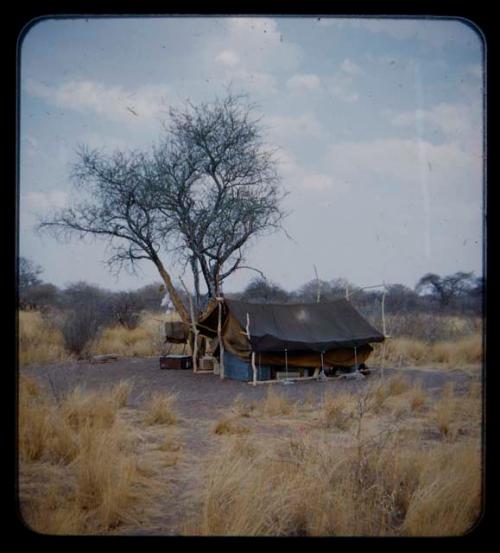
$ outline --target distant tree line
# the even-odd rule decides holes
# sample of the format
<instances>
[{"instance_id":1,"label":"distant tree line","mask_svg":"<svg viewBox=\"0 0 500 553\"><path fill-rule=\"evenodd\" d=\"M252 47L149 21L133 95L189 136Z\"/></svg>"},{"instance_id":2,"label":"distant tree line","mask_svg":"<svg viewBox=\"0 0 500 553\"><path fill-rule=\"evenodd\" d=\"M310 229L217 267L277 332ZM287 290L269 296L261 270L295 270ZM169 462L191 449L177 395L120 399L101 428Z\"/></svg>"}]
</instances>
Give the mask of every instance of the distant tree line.
<instances>
[{"instance_id":1,"label":"distant tree line","mask_svg":"<svg viewBox=\"0 0 500 553\"><path fill-rule=\"evenodd\" d=\"M150 284L135 290L123 291L112 291L81 281L60 288L41 279L42 268L22 256L19 260L18 284L19 296L19 308L23 310L37 310L57 323L62 332L66 348L80 356L86 346L107 326L120 325L130 330L137 327L142 312L163 312L174 307L161 283ZM459 272L451 275L441 276L429 273L421 277L414 288L395 283L386 285L384 301L385 313L388 317L394 316L398 317L398 328L392 327L400 335L416 335L416 316L425 315L417 320L422 327L420 334L425 337L436 338L438 334L432 323L432 315L481 316L485 283L483 277L477 277L472 273ZM312 279L293 291L287 291L278 284L263 277L252 279L242 292L225 294L229 298L260 303L296 303L327 302L346 297L368 319L379 326L383 293L383 288L361 288L342 278L337 278L329 281ZM188 309L189 303L188 295L181 286L177 286L179 298Z\"/></svg>"},{"instance_id":2,"label":"distant tree line","mask_svg":"<svg viewBox=\"0 0 500 553\"><path fill-rule=\"evenodd\" d=\"M19 261L19 301L21 309L66 309L92 302L98 305L103 317L131 329L137 324L138 314L142 311L164 311L165 287L160 283L146 285L136 290L115 292L83 282L71 283L63 289L39 279L43 269L22 256ZM385 309L388 314L396 314L402 312L421 312L451 314L472 314L481 315L485 283L483 277L477 277L472 273L458 272L450 275L441 276L429 273L421 277L414 288L395 283L386 285ZM337 278L329 281L312 279L294 291L287 291L278 284L263 277L254 278L241 292L225 294L230 298L259 303L293 303L326 302L347 297L358 308L367 309L374 304L377 310L383 294L383 288L363 289L343 278ZM188 308L188 298L184 291L179 288L179 295ZM167 307L172 305L169 301Z\"/></svg>"},{"instance_id":3,"label":"distant tree line","mask_svg":"<svg viewBox=\"0 0 500 553\"><path fill-rule=\"evenodd\" d=\"M424 312L429 313L482 315L482 301L485 283L483 277L477 277L472 273L458 272L451 275L441 276L429 273L423 276L413 289L407 286L396 283L386 285L385 296L385 311L389 314ZM374 309L379 311L384 290L382 286L375 289L363 289L342 278L337 278L329 281L312 279L297 289L289 292L277 284L261 277L252 280L242 292L227 295L233 298L244 301L264 303L294 303L326 302L347 297L351 303L364 312Z\"/></svg>"}]
</instances>

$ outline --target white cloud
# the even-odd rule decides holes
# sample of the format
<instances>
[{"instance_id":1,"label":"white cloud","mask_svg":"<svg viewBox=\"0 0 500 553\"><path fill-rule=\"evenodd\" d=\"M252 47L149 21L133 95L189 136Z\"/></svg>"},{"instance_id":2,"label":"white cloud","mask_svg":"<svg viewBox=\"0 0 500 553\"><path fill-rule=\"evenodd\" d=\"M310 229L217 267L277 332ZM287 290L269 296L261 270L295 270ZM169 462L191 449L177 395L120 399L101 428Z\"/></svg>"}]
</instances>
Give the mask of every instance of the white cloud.
<instances>
[{"instance_id":1,"label":"white cloud","mask_svg":"<svg viewBox=\"0 0 500 553\"><path fill-rule=\"evenodd\" d=\"M482 131L481 118L477 112L478 106L462 104L440 103L427 110L417 110L394 113L391 119L391 123L396 126L422 128L424 135L426 130L442 132L444 141L449 143L456 142L466 154L481 155L482 143L481 137Z\"/></svg>"},{"instance_id":2,"label":"white cloud","mask_svg":"<svg viewBox=\"0 0 500 553\"><path fill-rule=\"evenodd\" d=\"M359 94L354 90L352 77L340 72L328 79L327 89L332 95L341 100L348 103L352 103L357 102L359 98Z\"/></svg>"},{"instance_id":3,"label":"white cloud","mask_svg":"<svg viewBox=\"0 0 500 553\"><path fill-rule=\"evenodd\" d=\"M291 91L304 91L308 92L318 90L321 88L321 80L317 75L313 74L296 74L289 78L286 84L287 89Z\"/></svg>"},{"instance_id":4,"label":"white cloud","mask_svg":"<svg viewBox=\"0 0 500 553\"><path fill-rule=\"evenodd\" d=\"M227 50L227 49L218 53L215 60L227 66L232 67L236 66L239 63L240 59L237 53L232 50Z\"/></svg>"},{"instance_id":5,"label":"white cloud","mask_svg":"<svg viewBox=\"0 0 500 553\"><path fill-rule=\"evenodd\" d=\"M145 122L150 122L158 117L165 108L165 98L168 93L167 87L160 85L145 85L133 90L127 90L120 86L107 86L98 82L86 80L67 81L55 86L51 86L28 78L26 85L26 91L32 96L44 99L48 103L62 109L69 109L85 113L91 113L114 121L138 124Z\"/></svg>"},{"instance_id":6,"label":"white cloud","mask_svg":"<svg viewBox=\"0 0 500 553\"><path fill-rule=\"evenodd\" d=\"M341 66L341 70L348 74L353 75L358 75L362 73L362 70L360 66L350 60L350 59L346 58L342 63Z\"/></svg>"},{"instance_id":7,"label":"white cloud","mask_svg":"<svg viewBox=\"0 0 500 553\"><path fill-rule=\"evenodd\" d=\"M224 82L233 82L242 87L242 89L249 93L263 95L263 96L276 94L278 91L278 82L275 76L270 73L241 69L235 71L233 70L225 74Z\"/></svg>"},{"instance_id":8,"label":"white cloud","mask_svg":"<svg viewBox=\"0 0 500 553\"><path fill-rule=\"evenodd\" d=\"M227 35L216 41L223 49L229 48L238 55L241 62L249 70L254 70L262 72L275 71L295 71L302 57L302 51L299 46L287 40L286 36L280 30L276 20L264 17L238 17L225 19L225 27L227 31Z\"/></svg>"},{"instance_id":9,"label":"white cloud","mask_svg":"<svg viewBox=\"0 0 500 553\"><path fill-rule=\"evenodd\" d=\"M277 144L281 146L289 141L298 138L318 138L324 135L324 130L320 122L313 113L305 113L297 116L271 116L265 117L264 122L268 128L271 136Z\"/></svg>"},{"instance_id":10,"label":"white cloud","mask_svg":"<svg viewBox=\"0 0 500 553\"><path fill-rule=\"evenodd\" d=\"M278 153L277 159L280 172L283 178L283 183L286 189L296 194L312 193L316 194L328 194L329 198L336 197L349 190L349 186L347 182L335 179L329 174L311 171L299 164L291 152L285 149L281 149Z\"/></svg>"},{"instance_id":11,"label":"white cloud","mask_svg":"<svg viewBox=\"0 0 500 553\"><path fill-rule=\"evenodd\" d=\"M316 174L312 174L306 175L302 178L302 184L304 188L316 191L325 191L333 189L333 181L331 177L327 175L315 173Z\"/></svg>"},{"instance_id":12,"label":"white cloud","mask_svg":"<svg viewBox=\"0 0 500 553\"><path fill-rule=\"evenodd\" d=\"M344 142L331 145L327 155L328 162L333 178L353 183L362 188L369 189L373 186L383 186L385 190L409 197L419 191L422 185L428 185L430 196L450 204L452 200L466 202L480 198L482 182L482 161L464 152L456 143L448 143L437 145L422 140L410 139L379 139L374 141Z\"/></svg>"},{"instance_id":13,"label":"white cloud","mask_svg":"<svg viewBox=\"0 0 500 553\"><path fill-rule=\"evenodd\" d=\"M332 76L326 79L326 88L330 94L346 103L353 103L359 101L359 94L355 88L355 79L363 73L361 67L348 58L345 58L342 62L338 71Z\"/></svg>"}]
</instances>

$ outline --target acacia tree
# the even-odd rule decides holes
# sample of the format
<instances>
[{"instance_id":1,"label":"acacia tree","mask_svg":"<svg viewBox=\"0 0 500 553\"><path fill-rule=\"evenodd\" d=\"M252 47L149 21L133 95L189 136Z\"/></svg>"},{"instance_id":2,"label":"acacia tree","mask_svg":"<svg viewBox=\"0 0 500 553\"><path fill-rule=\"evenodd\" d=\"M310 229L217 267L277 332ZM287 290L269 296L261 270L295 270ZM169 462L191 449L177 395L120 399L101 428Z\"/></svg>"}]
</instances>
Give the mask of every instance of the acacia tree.
<instances>
[{"instance_id":1,"label":"acacia tree","mask_svg":"<svg viewBox=\"0 0 500 553\"><path fill-rule=\"evenodd\" d=\"M171 110L170 119L160 143L149 151L118 151L111 155L81 147L72 171L72 178L81 197L79 201L42 221L38 228L50 230L57 236L76 237L96 236L105 239L111 251L108 264L117 271L125 265L133 266L143 258L154 263L165 284L173 305L184 320L189 320L189 315L174 286L164 261L166 255L175 256L190 266L194 279L196 299L200 299L200 276L205 283L209 298L220 294L222 281L235 271L243 267L244 249L252 237L277 229L284 214L278 206L282 197L273 151L264 143L259 119L254 116L255 107L248 103L245 96L229 95L210 104L195 105L188 103L183 109Z\"/></svg>"},{"instance_id":2,"label":"acacia tree","mask_svg":"<svg viewBox=\"0 0 500 553\"><path fill-rule=\"evenodd\" d=\"M166 230L166 222L160 219L161 215L155 207L151 191L154 187L154 180L159 177L151 170L150 156L144 153L135 151L125 152L116 152L109 156L82 146L77 152L77 161L73 166L71 175L76 188L82 198L71 206L60 210L41 222L39 226L40 230L48 229L58 237L71 238L76 235L80 240L90 235L105 239L111 252L107 263L118 271L125 265L133 266L138 261L146 259L154 263L166 286L175 307L183 319L188 320L188 315L174 288L171 278L160 257L160 253Z\"/></svg>"},{"instance_id":3,"label":"acacia tree","mask_svg":"<svg viewBox=\"0 0 500 553\"><path fill-rule=\"evenodd\" d=\"M250 239L279 228L284 213L280 208L280 202L283 197L273 151L264 143L259 119L254 116L254 107L246 101L245 96L229 95L210 104L189 105L184 110L170 110L170 121L163 142L155 152L157 172L164 177L157 180L156 206L169 222L167 233L174 231L182 256L190 264L194 277L196 299L200 297L200 277L202 277L210 298L220 294L223 281L236 270L243 267L245 247Z\"/></svg>"},{"instance_id":4,"label":"acacia tree","mask_svg":"<svg viewBox=\"0 0 500 553\"><path fill-rule=\"evenodd\" d=\"M415 289L417 293L428 291L438 299L441 307L448 307L456 297L470 289L474 280L472 272L456 272L456 273L442 277L436 274L430 273L423 276L418 282Z\"/></svg>"},{"instance_id":5,"label":"acacia tree","mask_svg":"<svg viewBox=\"0 0 500 553\"><path fill-rule=\"evenodd\" d=\"M38 277L44 270L38 265L37 265L30 260L24 257L20 256L18 259L18 281L19 289L23 291L30 287L40 285L43 281Z\"/></svg>"}]
</instances>

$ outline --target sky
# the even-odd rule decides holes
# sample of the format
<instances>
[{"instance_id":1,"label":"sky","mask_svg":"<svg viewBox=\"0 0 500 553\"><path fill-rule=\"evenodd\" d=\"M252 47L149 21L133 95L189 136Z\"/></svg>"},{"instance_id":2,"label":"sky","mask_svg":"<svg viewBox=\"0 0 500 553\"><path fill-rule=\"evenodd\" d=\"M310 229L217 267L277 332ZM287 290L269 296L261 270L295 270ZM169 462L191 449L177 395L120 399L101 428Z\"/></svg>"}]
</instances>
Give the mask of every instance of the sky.
<instances>
[{"instance_id":1,"label":"sky","mask_svg":"<svg viewBox=\"0 0 500 553\"><path fill-rule=\"evenodd\" d=\"M283 224L286 231L252 240L246 251L246 264L263 271L267 278L291 291L315 277L315 266L322 281L342 277L361 287L387 282L413 286L424 273L448 274L463 270L482 274L484 204L483 98L484 48L480 31L460 19L307 18L289 17L207 17L115 18L41 19L27 30L20 47L19 254L43 267L42 280L62 286L81 280L114 290L132 289L161 280L152 263L142 260L138 273L111 274L105 263L108 253L103 242L91 240L63 243L34 231L37 221L55 209L70 205L77 197L68 173L80 143L112 153L115 149L148 148L158 140L170 107L181 107L185 101L211 101L230 84L235 92L244 92L257 104L268 143L277 149L278 167L287 196L282 206L289 214ZM240 291L258 274L250 270L238 270L224 282L225 292ZM189 271L167 256L163 260L173 276L191 283Z\"/></svg>"}]
</instances>

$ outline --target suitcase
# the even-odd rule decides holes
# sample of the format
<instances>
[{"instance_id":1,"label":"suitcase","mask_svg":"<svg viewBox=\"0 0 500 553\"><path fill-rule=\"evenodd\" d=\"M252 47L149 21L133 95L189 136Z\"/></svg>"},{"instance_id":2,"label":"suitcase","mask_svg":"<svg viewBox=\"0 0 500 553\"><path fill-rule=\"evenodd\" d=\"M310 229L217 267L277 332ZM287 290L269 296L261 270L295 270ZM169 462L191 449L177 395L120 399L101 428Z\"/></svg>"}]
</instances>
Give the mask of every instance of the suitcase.
<instances>
[{"instance_id":1,"label":"suitcase","mask_svg":"<svg viewBox=\"0 0 500 553\"><path fill-rule=\"evenodd\" d=\"M192 356L180 355L169 355L165 356L160 356L160 369L192 369Z\"/></svg>"}]
</instances>

